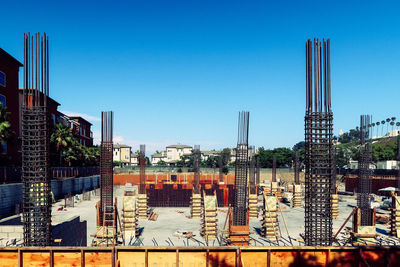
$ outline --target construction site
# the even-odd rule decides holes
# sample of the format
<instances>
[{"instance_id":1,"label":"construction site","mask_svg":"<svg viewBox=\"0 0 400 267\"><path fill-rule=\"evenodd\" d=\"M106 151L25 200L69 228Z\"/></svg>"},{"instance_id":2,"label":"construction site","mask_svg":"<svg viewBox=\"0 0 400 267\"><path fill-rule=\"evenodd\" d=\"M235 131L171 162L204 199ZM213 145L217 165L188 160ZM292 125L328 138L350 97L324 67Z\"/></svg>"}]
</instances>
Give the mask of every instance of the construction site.
<instances>
[{"instance_id":1,"label":"construction site","mask_svg":"<svg viewBox=\"0 0 400 267\"><path fill-rule=\"evenodd\" d=\"M49 36L38 34L24 34L22 133L22 212L0 220L1 245L0 252L0 266L242 266L398 266L400 261L400 199L395 188L382 195L372 194L370 164L371 159L370 128L371 119L369 115L360 115L360 146L356 190L348 191L337 173L333 141L333 109L331 102L331 76L330 39L310 39L306 41L306 79L304 129L305 152L304 169L300 169L299 158L297 154L291 172L282 172L276 166L276 157L271 171L262 171L258 159L249 154L250 142L249 137L251 116L248 111L240 111L237 122L236 156L234 172L225 174L221 163L216 173L204 172L200 166L200 145L195 145L192 151L193 169L188 172L151 172L146 169L146 145L140 145L139 158L139 171L115 174L112 161L114 125L119 116L110 110L101 113L100 174L71 181L73 190L62 191L68 181L55 187L50 178L48 145L49 139L47 100L49 93ZM400 184L400 171L395 179ZM391 202L389 209L383 204Z\"/></svg>"}]
</instances>

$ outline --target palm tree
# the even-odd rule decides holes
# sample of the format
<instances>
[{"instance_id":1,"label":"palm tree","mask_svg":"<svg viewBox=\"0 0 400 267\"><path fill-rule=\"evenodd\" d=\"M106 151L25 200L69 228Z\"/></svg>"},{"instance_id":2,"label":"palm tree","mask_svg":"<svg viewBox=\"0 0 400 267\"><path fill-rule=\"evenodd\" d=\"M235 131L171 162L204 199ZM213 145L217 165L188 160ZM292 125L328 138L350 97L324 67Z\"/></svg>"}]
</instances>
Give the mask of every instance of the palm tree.
<instances>
[{"instance_id":1,"label":"palm tree","mask_svg":"<svg viewBox=\"0 0 400 267\"><path fill-rule=\"evenodd\" d=\"M381 122L382 126L381 130L382 128L381 133L382 138L383 136L383 129L385 122L385 120L382 120Z\"/></svg>"},{"instance_id":2,"label":"palm tree","mask_svg":"<svg viewBox=\"0 0 400 267\"><path fill-rule=\"evenodd\" d=\"M386 119L387 125L387 132L388 134L388 129L391 119L389 118Z\"/></svg>"},{"instance_id":3,"label":"palm tree","mask_svg":"<svg viewBox=\"0 0 400 267\"><path fill-rule=\"evenodd\" d=\"M3 148L2 144L7 142L7 141L11 140L12 136L13 136L13 132L11 128L11 124L9 120L9 115L10 113L6 111L6 107L3 107L2 103L0 103L0 152L2 152Z\"/></svg>"},{"instance_id":4,"label":"palm tree","mask_svg":"<svg viewBox=\"0 0 400 267\"><path fill-rule=\"evenodd\" d=\"M64 151L72 141L72 137L70 134L70 129L62 124L58 123L60 124L55 125L54 131L51 135L50 140L50 142L56 145L57 150L60 154L60 167L62 163L62 156Z\"/></svg>"},{"instance_id":5,"label":"palm tree","mask_svg":"<svg viewBox=\"0 0 400 267\"><path fill-rule=\"evenodd\" d=\"M378 122L380 121L376 122L377 128L377 138L379 136L379 132L378 134L380 122Z\"/></svg>"}]
</instances>

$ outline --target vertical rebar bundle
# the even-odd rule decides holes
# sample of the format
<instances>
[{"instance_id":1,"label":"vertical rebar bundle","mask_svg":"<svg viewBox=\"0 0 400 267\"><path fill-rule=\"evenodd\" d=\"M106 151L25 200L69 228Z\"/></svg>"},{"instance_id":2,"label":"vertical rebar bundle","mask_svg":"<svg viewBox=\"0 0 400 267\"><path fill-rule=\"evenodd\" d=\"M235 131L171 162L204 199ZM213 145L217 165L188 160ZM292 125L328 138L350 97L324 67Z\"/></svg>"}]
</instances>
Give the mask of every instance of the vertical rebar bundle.
<instances>
[{"instance_id":1,"label":"vertical rebar bundle","mask_svg":"<svg viewBox=\"0 0 400 267\"><path fill-rule=\"evenodd\" d=\"M256 177L256 187L258 187L260 183L260 160L258 156L256 158L256 175L255 173Z\"/></svg>"},{"instance_id":2,"label":"vertical rebar bundle","mask_svg":"<svg viewBox=\"0 0 400 267\"><path fill-rule=\"evenodd\" d=\"M100 156L100 212L99 216L100 220L100 224L104 226L112 226L113 214L113 111L108 111L106 112L102 112L101 137Z\"/></svg>"},{"instance_id":3,"label":"vertical rebar bundle","mask_svg":"<svg viewBox=\"0 0 400 267\"><path fill-rule=\"evenodd\" d=\"M249 120L249 112L245 111L239 112L238 129L238 141L236 151L235 178L235 194L233 212L233 218L232 225L247 225L247 208L248 198L247 189L248 155L248 142Z\"/></svg>"},{"instance_id":4,"label":"vertical rebar bundle","mask_svg":"<svg viewBox=\"0 0 400 267\"><path fill-rule=\"evenodd\" d=\"M369 166L371 161L371 155L370 146L368 141L369 133L369 129L368 125L371 121L371 117L368 115L361 115L360 120L360 151L358 168L359 176L359 188L358 193L357 204L361 212L361 226L367 226L372 225L372 220L370 204L371 183L370 176L370 170Z\"/></svg>"},{"instance_id":5,"label":"vertical rebar bundle","mask_svg":"<svg viewBox=\"0 0 400 267\"><path fill-rule=\"evenodd\" d=\"M323 40L322 44L318 39L314 39L314 43L309 39L306 44L306 104L305 127L305 234L304 239L307 246L327 246L331 245L332 237L331 187L332 183L333 167L333 115L331 109L331 85L330 62L330 40Z\"/></svg>"},{"instance_id":6,"label":"vertical rebar bundle","mask_svg":"<svg viewBox=\"0 0 400 267\"><path fill-rule=\"evenodd\" d=\"M255 147L253 146L251 147L252 153L252 155L250 159L249 166L249 180L250 190L250 194L256 194L255 177L255 156L254 158L255 151Z\"/></svg>"},{"instance_id":7,"label":"vertical rebar bundle","mask_svg":"<svg viewBox=\"0 0 400 267\"><path fill-rule=\"evenodd\" d=\"M145 175L146 177L145 170L146 165L145 152L145 145L143 144L141 145L140 146L139 158L140 172L140 181L139 190L139 194L145 194L146 192L146 182Z\"/></svg>"},{"instance_id":8,"label":"vertical rebar bundle","mask_svg":"<svg viewBox=\"0 0 400 267\"><path fill-rule=\"evenodd\" d=\"M274 154L273 158L272 171L272 182L276 182L276 171L277 165L276 161L276 157Z\"/></svg>"},{"instance_id":9,"label":"vertical rebar bundle","mask_svg":"<svg viewBox=\"0 0 400 267\"><path fill-rule=\"evenodd\" d=\"M294 182L297 186L298 185L300 184L299 173L299 156L297 150L295 154L294 171Z\"/></svg>"},{"instance_id":10,"label":"vertical rebar bundle","mask_svg":"<svg viewBox=\"0 0 400 267\"><path fill-rule=\"evenodd\" d=\"M193 160L194 178L194 192L195 194L199 194L200 192L200 164L201 158L200 145L195 145L193 151Z\"/></svg>"},{"instance_id":11,"label":"vertical rebar bundle","mask_svg":"<svg viewBox=\"0 0 400 267\"><path fill-rule=\"evenodd\" d=\"M397 140L397 161L400 162L400 135L398 135ZM397 186L400 190L400 166L399 166L397 174Z\"/></svg>"},{"instance_id":12,"label":"vertical rebar bundle","mask_svg":"<svg viewBox=\"0 0 400 267\"><path fill-rule=\"evenodd\" d=\"M51 235L51 199L50 197L51 187L49 171L49 139L48 108L47 104L49 93L49 60L48 37L45 33L42 37L38 32L34 36L29 33L24 35L24 57L23 80L22 115L22 191L23 213L24 246L49 246L52 244Z\"/></svg>"}]
</instances>

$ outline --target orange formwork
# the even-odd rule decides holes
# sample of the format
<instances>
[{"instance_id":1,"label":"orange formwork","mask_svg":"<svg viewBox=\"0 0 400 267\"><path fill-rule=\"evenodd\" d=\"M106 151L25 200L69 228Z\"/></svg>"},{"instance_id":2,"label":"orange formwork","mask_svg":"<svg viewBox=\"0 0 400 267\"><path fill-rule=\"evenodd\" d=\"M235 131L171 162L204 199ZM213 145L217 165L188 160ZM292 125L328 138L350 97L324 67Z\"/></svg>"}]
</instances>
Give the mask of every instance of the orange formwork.
<instances>
[{"instance_id":1,"label":"orange formwork","mask_svg":"<svg viewBox=\"0 0 400 267\"><path fill-rule=\"evenodd\" d=\"M184 183L193 184L194 182L194 173L169 173L167 174L146 174L146 184L154 184L173 183L186 184ZM113 181L114 185L125 185L126 183L130 183L135 185L139 184L140 179L139 174L114 174ZM200 179L200 184L219 184L219 174L201 174ZM223 181L227 184L234 185L234 174L229 174L227 175L223 175Z\"/></svg>"},{"instance_id":2,"label":"orange formwork","mask_svg":"<svg viewBox=\"0 0 400 267\"><path fill-rule=\"evenodd\" d=\"M231 267L252 266L355 266L399 266L400 258L400 247L394 247L117 247L113 248L73 247L45 247L43 248L0 248L0 266L82 266L97 266L101 267L116 266L205 266L227 266Z\"/></svg>"}]
</instances>

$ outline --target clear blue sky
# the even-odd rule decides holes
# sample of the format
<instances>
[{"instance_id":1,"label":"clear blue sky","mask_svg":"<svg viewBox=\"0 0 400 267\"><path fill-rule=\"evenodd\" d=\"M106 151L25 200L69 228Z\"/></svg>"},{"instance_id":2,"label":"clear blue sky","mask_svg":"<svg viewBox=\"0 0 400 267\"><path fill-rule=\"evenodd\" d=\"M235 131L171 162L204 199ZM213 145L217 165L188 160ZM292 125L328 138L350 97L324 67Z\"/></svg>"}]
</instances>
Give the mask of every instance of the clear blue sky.
<instances>
[{"instance_id":1,"label":"clear blue sky","mask_svg":"<svg viewBox=\"0 0 400 267\"><path fill-rule=\"evenodd\" d=\"M237 115L240 110L250 110L250 127L249 142L257 147L292 147L295 143L304 139L305 79L305 41L309 38L331 38L332 90L335 135L341 128L345 131L359 125L359 114L372 114L375 121L394 116L400 118L399 106L400 92L400 1L156 1L47 1L4 1L1 5L0 46L22 62L23 32L47 32L50 37L51 96L62 104L59 110L91 115L96 136L99 130L100 110L113 110L115 114L115 135L120 142L133 145L133 150L137 150L140 143L146 143L149 153L173 143L200 144L202 149L233 147L237 141Z\"/></svg>"}]
</instances>

